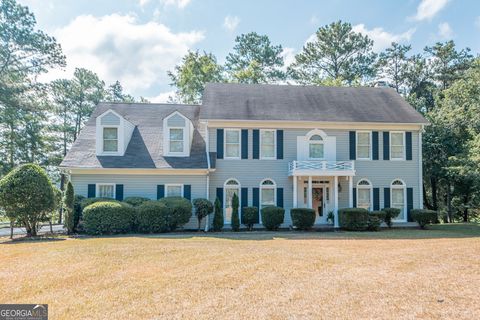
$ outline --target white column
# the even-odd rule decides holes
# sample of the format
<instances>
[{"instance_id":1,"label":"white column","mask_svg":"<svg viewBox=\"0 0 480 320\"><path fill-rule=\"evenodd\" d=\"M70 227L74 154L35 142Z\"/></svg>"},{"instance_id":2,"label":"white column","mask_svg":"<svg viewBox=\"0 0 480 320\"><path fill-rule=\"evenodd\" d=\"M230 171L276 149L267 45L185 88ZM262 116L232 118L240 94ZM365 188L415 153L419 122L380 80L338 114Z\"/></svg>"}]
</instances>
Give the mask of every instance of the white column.
<instances>
[{"instance_id":1,"label":"white column","mask_svg":"<svg viewBox=\"0 0 480 320\"><path fill-rule=\"evenodd\" d=\"M309 176L308 179L308 190L307 194L308 200L308 208L313 208L312 193L312 176Z\"/></svg>"},{"instance_id":2,"label":"white column","mask_svg":"<svg viewBox=\"0 0 480 320\"><path fill-rule=\"evenodd\" d=\"M334 179L334 227L337 228L339 227L338 216L338 176L335 176Z\"/></svg>"},{"instance_id":3,"label":"white column","mask_svg":"<svg viewBox=\"0 0 480 320\"><path fill-rule=\"evenodd\" d=\"M296 208L298 207L298 194L297 190L298 178L297 176L293 176L293 207Z\"/></svg>"},{"instance_id":4,"label":"white column","mask_svg":"<svg viewBox=\"0 0 480 320\"><path fill-rule=\"evenodd\" d=\"M351 176L348 177L349 185L349 208L352 208L353 206L353 177Z\"/></svg>"}]
</instances>

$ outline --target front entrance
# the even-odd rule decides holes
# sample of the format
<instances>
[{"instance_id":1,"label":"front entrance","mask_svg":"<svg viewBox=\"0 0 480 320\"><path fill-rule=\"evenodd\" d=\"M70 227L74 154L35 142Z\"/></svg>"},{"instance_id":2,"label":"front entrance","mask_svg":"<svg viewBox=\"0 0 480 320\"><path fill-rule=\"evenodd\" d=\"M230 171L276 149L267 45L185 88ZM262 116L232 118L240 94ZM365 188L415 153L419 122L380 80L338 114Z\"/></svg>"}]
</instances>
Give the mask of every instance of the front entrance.
<instances>
[{"instance_id":1,"label":"front entrance","mask_svg":"<svg viewBox=\"0 0 480 320\"><path fill-rule=\"evenodd\" d=\"M312 190L312 206L316 213L315 225L316 224L321 224L326 223L326 201L325 197L326 193L326 189L325 185L320 187L313 187Z\"/></svg>"}]
</instances>

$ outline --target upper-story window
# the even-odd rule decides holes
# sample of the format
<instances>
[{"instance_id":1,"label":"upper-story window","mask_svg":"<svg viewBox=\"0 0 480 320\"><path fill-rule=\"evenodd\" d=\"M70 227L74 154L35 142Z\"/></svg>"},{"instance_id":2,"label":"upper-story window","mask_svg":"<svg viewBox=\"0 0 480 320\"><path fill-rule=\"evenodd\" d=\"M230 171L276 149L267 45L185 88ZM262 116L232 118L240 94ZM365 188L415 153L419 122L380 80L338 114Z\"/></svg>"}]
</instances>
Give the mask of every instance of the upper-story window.
<instances>
[{"instance_id":1,"label":"upper-story window","mask_svg":"<svg viewBox=\"0 0 480 320\"><path fill-rule=\"evenodd\" d=\"M190 155L190 149L193 137L193 126L190 120L178 111L176 111L163 119L163 132L164 154L165 156L180 157L185 157Z\"/></svg>"},{"instance_id":2,"label":"upper-story window","mask_svg":"<svg viewBox=\"0 0 480 320\"><path fill-rule=\"evenodd\" d=\"M309 140L309 158L312 159L323 159L324 157L324 141L323 139L320 135L316 134L312 136L311 136Z\"/></svg>"},{"instance_id":3,"label":"upper-story window","mask_svg":"<svg viewBox=\"0 0 480 320\"><path fill-rule=\"evenodd\" d=\"M393 160L404 160L405 158L405 132L390 132L390 159Z\"/></svg>"},{"instance_id":4,"label":"upper-story window","mask_svg":"<svg viewBox=\"0 0 480 320\"><path fill-rule=\"evenodd\" d=\"M183 153L184 151L184 128L169 128L169 151L173 153Z\"/></svg>"},{"instance_id":5,"label":"upper-story window","mask_svg":"<svg viewBox=\"0 0 480 320\"><path fill-rule=\"evenodd\" d=\"M103 130L103 151L106 152L118 152L118 128L116 127L104 127Z\"/></svg>"},{"instance_id":6,"label":"upper-story window","mask_svg":"<svg viewBox=\"0 0 480 320\"><path fill-rule=\"evenodd\" d=\"M276 147L276 130L270 130L265 129L260 131L260 155L261 159L275 159L276 157L275 153Z\"/></svg>"},{"instance_id":7,"label":"upper-story window","mask_svg":"<svg viewBox=\"0 0 480 320\"><path fill-rule=\"evenodd\" d=\"M372 159L371 158L371 132L365 131L358 131L357 134L357 159L364 160Z\"/></svg>"},{"instance_id":8,"label":"upper-story window","mask_svg":"<svg viewBox=\"0 0 480 320\"><path fill-rule=\"evenodd\" d=\"M373 209L372 208L372 187L371 183L367 180L365 179L361 179L357 184L357 207L359 208L363 208L369 210Z\"/></svg>"},{"instance_id":9,"label":"upper-story window","mask_svg":"<svg viewBox=\"0 0 480 320\"><path fill-rule=\"evenodd\" d=\"M239 159L240 157L240 129L225 129L225 158L228 159Z\"/></svg>"},{"instance_id":10,"label":"upper-story window","mask_svg":"<svg viewBox=\"0 0 480 320\"><path fill-rule=\"evenodd\" d=\"M123 156L126 151L135 127L136 126L125 119L115 111L110 109L96 117L95 140L95 152L97 156Z\"/></svg>"}]
</instances>

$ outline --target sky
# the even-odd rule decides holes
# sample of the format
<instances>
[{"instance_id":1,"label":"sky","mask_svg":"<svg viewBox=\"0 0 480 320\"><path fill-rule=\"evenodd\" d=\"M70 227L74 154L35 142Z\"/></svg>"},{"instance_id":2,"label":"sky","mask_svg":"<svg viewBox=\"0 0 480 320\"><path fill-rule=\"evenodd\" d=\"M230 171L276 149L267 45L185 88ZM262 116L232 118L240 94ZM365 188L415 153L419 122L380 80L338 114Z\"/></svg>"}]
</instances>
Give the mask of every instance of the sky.
<instances>
[{"instance_id":1,"label":"sky","mask_svg":"<svg viewBox=\"0 0 480 320\"><path fill-rule=\"evenodd\" d=\"M77 66L95 71L108 85L119 79L126 92L136 97L143 96L153 102L165 102L174 90L167 75L189 50L199 50L213 53L221 64L232 49L236 35L253 31L268 35L274 45L281 44L286 64L290 63L318 28L339 20L351 23L354 30L369 35L374 41L374 50L379 53L393 41L412 45L412 53L421 52L425 46L453 39L459 48L470 47L476 56L480 51L480 0L474 0L309 0L148 0L18 0L22 5L27 5L36 16L38 28L55 37L60 44L67 58L67 67L63 70L53 70L43 76L41 80L48 81L58 78L70 78Z\"/></svg>"}]
</instances>

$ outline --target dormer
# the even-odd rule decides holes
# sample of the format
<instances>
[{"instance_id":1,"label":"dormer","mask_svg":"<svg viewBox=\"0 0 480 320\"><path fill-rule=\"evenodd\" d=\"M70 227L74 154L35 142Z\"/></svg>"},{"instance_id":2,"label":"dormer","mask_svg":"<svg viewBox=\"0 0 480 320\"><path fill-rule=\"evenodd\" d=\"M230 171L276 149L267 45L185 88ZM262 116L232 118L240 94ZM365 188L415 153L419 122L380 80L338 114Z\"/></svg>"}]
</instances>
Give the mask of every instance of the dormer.
<instances>
[{"instance_id":1,"label":"dormer","mask_svg":"<svg viewBox=\"0 0 480 320\"><path fill-rule=\"evenodd\" d=\"M164 156L177 157L186 157L190 156L190 151L192 143L194 128L192 122L180 112L176 111L163 119L163 147Z\"/></svg>"},{"instance_id":2,"label":"dormer","mask_svg":"<svg viewBox=\"0 0 480 320\"><path fill-rule=\"evenodd\" d=\"M113 110L108 110L96 118L96 156L122 156L124 155L131 138L135 126Z\"/></svg>"}]
</instances>

